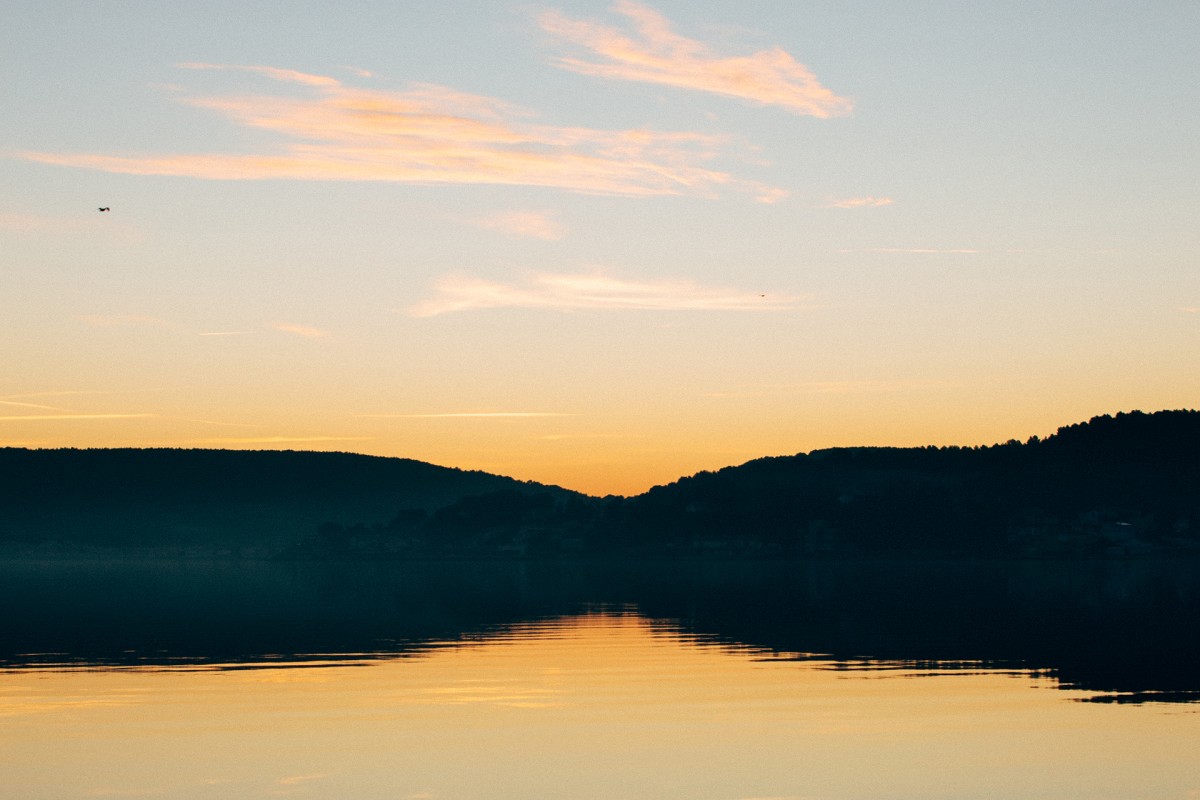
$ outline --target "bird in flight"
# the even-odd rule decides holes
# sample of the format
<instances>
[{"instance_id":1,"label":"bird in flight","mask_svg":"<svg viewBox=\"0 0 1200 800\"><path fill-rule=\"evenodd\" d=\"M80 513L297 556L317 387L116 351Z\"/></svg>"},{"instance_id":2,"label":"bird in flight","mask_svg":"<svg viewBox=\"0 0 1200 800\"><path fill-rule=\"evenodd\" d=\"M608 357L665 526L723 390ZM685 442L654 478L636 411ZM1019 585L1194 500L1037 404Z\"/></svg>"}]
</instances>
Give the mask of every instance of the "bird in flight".
<instances>
[{"instance_id":1,"label":"bird in flight","mask_svg":"<svg viewBox=\"0 0 1200 800\"><path fill-rule=\"evenodd\" d=\"M106 212L110 211L110 207L100 207L98 210L101 212Z\"/></svg>"}]
</instances>

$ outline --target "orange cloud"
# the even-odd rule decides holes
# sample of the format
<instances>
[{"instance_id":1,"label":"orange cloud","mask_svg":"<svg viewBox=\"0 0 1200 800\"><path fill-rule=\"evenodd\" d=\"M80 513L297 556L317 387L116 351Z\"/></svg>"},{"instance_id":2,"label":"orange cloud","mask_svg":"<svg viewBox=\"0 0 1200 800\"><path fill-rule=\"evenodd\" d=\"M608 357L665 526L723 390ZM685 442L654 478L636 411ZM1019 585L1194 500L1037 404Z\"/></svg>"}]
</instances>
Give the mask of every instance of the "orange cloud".
<instances>
[{"instance_id":1,"label":"orange cloud","mask_svg":"<svg viewBox=\"0 0 1200 800\"><path fill-rule=\"evenodd\" d=\"M183 64L189 69L242 71L301 87L299 92L185 97L183 102L221 114L241 126L271 131L283 141L273 152L250 154L207 153L154 155L24 152L20 156L37 162L126 174L183 176L219 180L285 179L543 186L585 193L632 195L715 195L720 188L754 192L761 200L778 200L782 190L701 166L728 148L729 138L690 132L664 132L641 129L611 131L531 124L524 113L496 99L472 95L435 85L414 85L401 93L350 87L333 78L271 67Z\"/></svg>"},{"instance_id":2,"label":"orange cloud","mask_svg":"<svg viewBox=\"0 0 1200 800\"><path fill-rule=\"evenodd\" d=\"M266 444L307 443L350 441L371 441L374 437L311 436L303 437L272 436L262 436L264 437L220 438L210 438L189 440L194 444L235 445Z\"/></svg>"},{"instance_id":3,"label":"orange cloud","mask_svg":"<svg viewBox=\"0 0 1200 800\"><path fill-rule=\"evenodd\" d=\"M877 253L902 254L978 254L983 251L977 249L961 248L940 249L936 248L867 248L860 252ZM842 252L855 252L849 250L839 251Z\"/></svg>"},{"instance_id":4,"label":"orange cloud","mask_svg":"<svg viewBox=\"0 0 1200 800\"><path fill-rule=\"evenodd\" d=\"M442 413L388 414L364 414L358 416L366 418L405 419L450 419L461 418L480 419L503 418L530 418L575 416L570 414L551 412L446 412Z\"/></svg>"},{"instance_id":5,"label":"orange cloud","mask_svg":"<svg viewBox=\"0 0 1200 800\"><path fill-rule=\"evenodd\" d=\"M474 220L474 224L485 229L496 231L513 238L531 238L552 241L562 239L566 233L566 227L547 212L535 211L512 211L499 213Z\"/></svg>"},{"instance_id":6,"label":"orange cloud","mask_svg":"<svg viewBox=\"0 0 1200 800\"><path fill-rule=\"evenodd\" d=\"M407 310L412 317L429 317L452 312L493 308L590 309L691 310L782 310L796 307L801 298L783 295L767 295L714 287L707 287L684 281L632 281L594 274L533 274L521 283L503 283L465 276L447 276L436 285L438 296Z\"/></svg>"},{"instance_id":7,"label":"orange cloud","mask_svg":"<svg viewBox=\"0 0 1200 800\"><path fill-rule=\"evenodd\" d=\"M94 419L114 419L143 418L150 417L155 415L141 413L131 414L77 413L79 414L52 414L5 416L0 416L0 421L23 421L46 420L71 420Z\"/></svg>"},{"instance_id":8,"label":"orange cloud","mask_svg":"<svg viewBox=\"0 0 1200 800\"><path fill-rule=\"evenodd\" d=\"M197 62L184 62L176 65L180 68L198 70L232 70L259 73L278 81L296 83L319 87L332 88L339 86L339 82L334 78L267 66L210 64Z\"/></svg>"},{"instance_id":9,"label":"orange cloud","mask_svg":"<svg viewBox=\"0 0 1200 800\"><path fill-rule=\"evenodd\" d=\"M0 399L0 405L15 406L19 407L34 408L44 410L62 410L57 407L48 405L20 402L8 400Z\"/></svg>"},{"instance_id":10,"label":"orange cloud","mask_svg":"<svg viewBox=\"0 0 1200 800\"><path fill-rule=\"evenodd\" d=\"M867 196L861 197L849 198L830 200L825 207L830 208L853 209L867 207L879 207L893 204L894 200L889 197L882 197Z\"/></svg>"},{"instance_id":11,"label":"orange cloud","mask_svg":"<svg viewBox=\"0 0 1200 800\"><path fill-rule=\"evenodd\" d=\"M329 335L328 331L305 325L290 323L278 323L271 326L275 330L307 338L321 338Z\"/></svg>"},{"instance_id":12,"label":"orange cloud","mask_svg":"<svg viewBox=\"0 0 1200 800\"><path fill-rule=\"evenodd\" d=\"M285 796L300 793L306 793L307 785L315 782L324 780L330 777L330 773L296 775L279 778L270 794L274 796Z\"/></svg>"},{"instance_id":13,"label":"orange cloud","mask_svg":"<svg viewBox=\"0 0 1200 800\"><path fill-rule=\"evenodd\" d=\"M886 381L811 381L795 384L777 384L731 391L706 392L703 397L718 399L750 399L810 395L869 393L900 390L916 384L912 382Z\"/></svg>"},{"instance_id":14,"label":"orange cloud","mask_svg":"<svg viewBox=\"0 0 1200 800\"><path fill-rule=\"evenodd\" d=\"M656 11L629 0L618 0L612 10L628 18L637 34L633 38L619 30L596 22L574 20L555 10L543 12L537 20L543 29L598 56L600 61L588 61L572 57L559 58L556 64L582 74L615 79L659 84L735 97L761 104L781 106L795 113L823 118L849 113L853 102L826 89L809 70L781 48L761 51L748 56L722 57L713 54L705 44L679 35L672 31L670 21Z\"/></svg>"},{"instance_id":15,"label":"orange cloud","mask_svg":"<svg viewBox=\"0 0 1200 800\"><path fill-rule=\"evenodd\" d=\"M108 413L66 408L58 406L26 402L17 399L90 395L104 395L113 393L98 391L49 391L0 396L0 406L10 406L20 408L33 409L36 413L0 416L0 422L20 422L72 420L98 420L144 418L156 417L159 415L144 413Z\"/></svg>"}]
</instances>

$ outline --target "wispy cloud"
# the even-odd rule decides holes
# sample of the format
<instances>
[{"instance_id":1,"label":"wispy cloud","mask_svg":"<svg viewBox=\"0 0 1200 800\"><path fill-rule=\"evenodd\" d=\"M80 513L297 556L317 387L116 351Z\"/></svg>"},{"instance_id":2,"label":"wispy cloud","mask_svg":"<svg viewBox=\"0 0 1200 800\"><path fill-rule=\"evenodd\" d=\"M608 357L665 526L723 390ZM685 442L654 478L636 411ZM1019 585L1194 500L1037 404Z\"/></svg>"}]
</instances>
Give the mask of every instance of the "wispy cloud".
<instances>
[{"instance_id":1,"label":"wispy cloud","mask_svg":"<svg viewBox=\"0 0 1200 800\"><path fill-rule=\"evenodd\" d=\"M565 57L555 60L557 65L582 74L614 79L658 84L734 97L765 105L781 106L795 113L823 118L849 113L853 102L823 87L813 73L779 46L745 56L722 57L712 53L707 44L675 34L668 19L656 11L630 0L617 0L612 9L626 18L634 30L633 36L600 22L571 19L555 9L539 14L538 22L544 30L587 51L599 60Z\"/></svg>"},{"instance_id":2,"label":"wispy cloud","mask_svg":"<svg viewBox=\"0 0 1200 800\"><path fill-rule=\"evenodd\" d=\"M756 293L673 280L641 281L621 279L599 274L558 274L532 273L520 282L506 283L459 275L444 277L436 286L437 296L407 310L412 317L429 317L452 312L493 308L574 309L616 309L706 311L765 311L797 308L802 299L794 296Z\"/></svg>"},{"instance_id":3,"label":"wispy cloud","mask_svg":"<svg viewBox=\"0 0 1200 800\"><path fill-rule=\"evenodd\" d=\"M30 409L34 412L51 412L0 416L0 422L29 422L75 420L104 420L150 418L159 418L159 414L145 413L121 413L99 412L82 409L28 402L26 400L31 399L107 395L119 394L114 392L90 390L68 390L22 393L0 397L0 406Z\"/></svg>"},{"instance_id":4,"label":"wispy cloud","mask_svg":"<svg viewBox=\"0 0 1200 800\"><path fill-rule=\"evenodd\" d=\"M358 416L362 418L409 419L439 419L462 418L522 418L561 417L576 416L572 414L551 412L448 412L446 413L378 414L363 414Z\"/></svg>"},{"instance_id":5,"label":"wispy cloud","mask_svg":"<svg viewBox=\"0 0 1200 800\"><path fill-rule=\"evenodd\" d=\"M911 385L901 382L874 381L811 381L792 384L770 385L730 391L726 390L704 393L704 397L716 399L749 399L788 396L871 393L899 390Z\"/></svg>"},{"instance_id":6,"label":"wispy cloud","mask_svg":"<svg viewBox=\"0 0 1200 800\"><path fill-rule=\"evenodd\" d=\"M212 420L200 418L184 417L166 417L170 419L197 424L224 427L249 428L260 428L264 426L253 423L247 423L231 422L220 420Z\"/></svg>"},{"instance_id":7,"label":"wispy cloud","mask_svg":"<svg viewBox=\"0 0 1200 800\"><path fill-rule=\"evenodd\" d=\"M868 253L901 254L980 254L983 250L967 248L864 248L862 249L839 249L838 253L853 253L857 252Z\"/></svg>"},{"instance_id":8,"label":"wispy cloud","mask_svg":"<svg viewBox=\"0 0 1200 800\"><path fill-rule=\"evenodd\" d=\"M228 437L197 439L187 442L193 444L220 444L224 445L253 444L315 443L320 442L351 441L370 441L375 437L350 437L328 436L291 437L283 436L263 436L261 437L240 437L234 438Z\"/></svg>"},{"instance_id":9,"label":"wispy cloud","mask_svg":"<svg viewBox=\"0 0 1200 800\"><path fill-rule=\"evenodd\" d=\"M866 196L864 197L858 197L838 199L832 199L827 202L824 207L828 208L851 209L886 206L894 203L893 199L889 197L882 197Z\"/></svg>"},{"instance_id":10,"label":"wispy cloud","mask_svg":"<svg viewBox=\"0 0 1200 800\"><path fill-rule=\"evenodd\" d=\"M176 65L180 68L194 70L234 71L257 73L280 82L294 83L323 88L335 88L341 85L337 79L330 77L306 73L294 70L267 66L214 64L199 62L182 62Z\"/></svg>"},{"instance_id":11,"label":"wispy cloud","mask_svg":"<svg viewBox=\"0 0 1200 800\"><path fill-rule=\"evenodd\" d=\"M122 789L106 787L98 787L87 792L87 797L106 798L128 798L161 797L167 794L166 790L156 789Z\"/></svg>"},{"instance_id":12,"label":"wispy cloud","mask_svg":"<svg viewBox=\"0 0 1200 800\"><path fill-rule=\"evenodd\" d=\"M146 315L132 314L106 315L95 314L91 315L76 315L75 319L92 326L103 328L146 327L178 330L180 326L162 318ZM292 335L308 338L322 338L330 335L329 331L303 324L288 322L269 323L264 327ZM252 330L232 330L228 331L199 331L194 334L203 337L218 337L241 336L256 333Z\"/></svg>"},{"instance_id":13,"label":"wispy cloud","mask_svg":"<svg viewBox=\"0 0 1200 800\"><path fill-rule=\"evenodd\" d=\"M276 781L271 791L272 796L284 796L303 791L306 785L332 777L330 773L316 773L283 777Z\"/></svg>"},{"instance_id":14,"label":"wispy cloud","mask_svg":"<svg viewBox=\"0 0 1200 800\"><path fill-rule=\"evenodd\" d=\"M50 391L30 392L6 395L1 398L5 400L35 398L50 397L64 397L83 396L106 395L116 394L116 392L101 390L52 390Z\"/></svg>"},{"instance_id":15,"label":"wispy cloud","mask_svg":"<svg viewBox=\"0 0 1200 800\"><path fill-rule=\"evenodd\" d=\"M537 211L509 211L494 214L472 220L472 223L481 228L496 231L512 238L530 238L551 241L562 239L566 234L566 227L554 217L553 212Z\"/></svg>"},{"instance_id":16,"label":"wispy cloud","mask_svg":"<svg viewBox=\"0 0 1200 800\"><path fill-rule=\"evenodd\" d=\"M13 401L0 399L0 405L33 408L45 410L63 410L58 407L40 404Z\"/></svg>"},{"instance_id":17,"label":"wispy cloud","mask_svg":"<svg viewBox=\"0 0 1200 800\"><path fill-rule=\"evenodd\" d=\"M77 420L110 419L147 418L156 415L143 413L129 414L76 413L67 413L63 414L50 414L7 416L0 416L0 421L26 421L49 420Z\"/></svg>"},{"instance_id":18,"label":"wispy cloud","mask_svg":"<svg viewBox=\"0 0 1200 800\"><path fill-rule=\"evenodd\" d=\"M278 331L307 338L322 338L328 336L329 332L322 329L295 323L275 323L271 327Z\"/></svg>"},{"instance_id":19,"label":"wispy cloud","mask_svg":"<svg viewBox=\"0 0 1200 800\"><path fill-rule=\"evenodd\" d=\"M278 779L277 784L283 786L291 786L298 785L324 779L330 777L330 773L321 773L319 774L313 774L290 776Z\"/></svg>"},{"instance_id":20,"label":"wispy cloud","mask_svg":"<svg viewBox=\"0 0 1200 800\"><path fill-rule=\"evenodd\" d=\"M701 166L731 148L730 138L692 132L665 132L642 129L612 131L532 124L528 114L499 100L427 84L414 84L404 91L384 91L348 86L334 78L265 66L232 66L188 63L186 69L245 71L291 88L265 93L183 96L182 102L221 114L241 126L277 134L281 142L269 152L250 154L210 153L151 155L118 155L98 153L25 152L18 155L37 162L126 174L183 176L219 180L288 179L354 181L388 181L425 184L500 184L552 187L576 192L627 195L715 195L720 188L751 192L766 202L778 199L782 190Z\"/></svg>"},{"instance_id":21,"label":"wispy cloud","mask_svg":"<svg viewBox=\"0 0 1200 800\"><path fill-rule=\"evenodd\" d=\"M540 440L551 441L571 441L587 439L627 439L632 437L632 434L622 433L570 433L566 434L552 434L542 435L538 437Z\"/></svg>"}]
</instances>

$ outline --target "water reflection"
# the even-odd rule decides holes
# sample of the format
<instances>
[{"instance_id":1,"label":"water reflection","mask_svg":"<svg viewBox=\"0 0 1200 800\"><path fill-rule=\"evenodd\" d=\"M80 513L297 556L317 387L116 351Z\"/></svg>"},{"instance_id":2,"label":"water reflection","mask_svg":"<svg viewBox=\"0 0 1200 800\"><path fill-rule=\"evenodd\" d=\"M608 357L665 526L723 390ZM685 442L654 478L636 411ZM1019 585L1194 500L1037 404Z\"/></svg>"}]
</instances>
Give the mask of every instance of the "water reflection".
<instances>
[{"instance_id":1,"label":"water reflection","mask_svg":"<svg viewBox=\"0 0 1200 800\"><path fill-rule=\"evenodd\" d=\"M250 669L199 668L35 669L0 674L0 769L6 793L23 798L167 797L177 800L294 797L426 800L522 800L569 797L578 800L675 800L969 798L1183 798L1196 788L1194 744L1200 716L1158 704L1132 709L1059 701L1080 692L1040 691L1054 682L1020 670L890 668L846 676L854 664L816 655L783 662L773 652L610 606L576 615L516 622L359 666L308 660L304 669L263 662Z\"/></svg>"},{"instance_id":2,"label":"water reflection","mask_svg":"<svg viewBox=\"0 0 1200 800\"><path fill-rule=\"evenodd\" d=\"M821 661L841 671L900 670L913 675L988 669L1050 676L1061 688L1086 690L1103 702L1192 702L1200 699L1200 577L1195 563L1098 562L976 563L972 562L648 563L447 562L414 564L137 563L91 562L0 564L0 668L10 670L71 668L242 669L277 666L360 665L525 635L531 626L551 636L558 621L584 613L635 614L652 621L651 634L685 639L690 646L727 648L768 660Z\"/></svg>"}]
</instances>

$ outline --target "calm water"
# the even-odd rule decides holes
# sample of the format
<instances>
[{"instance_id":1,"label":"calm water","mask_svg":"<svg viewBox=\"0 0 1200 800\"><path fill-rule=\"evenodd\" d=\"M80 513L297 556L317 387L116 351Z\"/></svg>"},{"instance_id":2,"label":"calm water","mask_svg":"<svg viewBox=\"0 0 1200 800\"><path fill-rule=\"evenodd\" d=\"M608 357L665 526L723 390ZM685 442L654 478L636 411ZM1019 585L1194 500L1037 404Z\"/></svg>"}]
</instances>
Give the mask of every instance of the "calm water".
<instances>
[{"instance_id":1,"label":"calm water","mask_svg":"<svg viewBox=\"0 0 1200 800\"><path fill-rule=\"evenodd\" d=\"M164 797L169 798L678 798L722 800L812 798L1198 798L1200 792L1200 674L1196 662L1200 584L1194 564L990 564L467 565L61 564L0 564L0 798Z\"/></svg>"}]
</instances>

